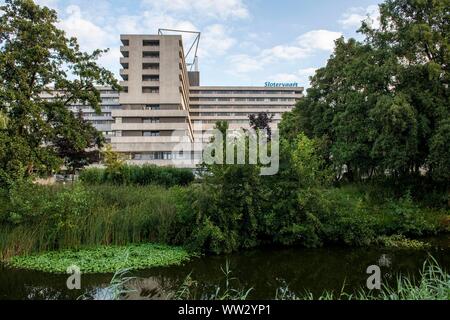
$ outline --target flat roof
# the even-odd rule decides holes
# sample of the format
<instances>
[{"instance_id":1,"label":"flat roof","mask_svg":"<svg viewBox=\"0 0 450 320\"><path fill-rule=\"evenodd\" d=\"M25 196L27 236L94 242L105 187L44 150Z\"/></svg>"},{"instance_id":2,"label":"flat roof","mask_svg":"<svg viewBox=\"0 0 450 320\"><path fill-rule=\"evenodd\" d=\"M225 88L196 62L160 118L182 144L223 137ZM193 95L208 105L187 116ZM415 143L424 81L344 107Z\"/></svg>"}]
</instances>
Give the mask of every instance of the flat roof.
<instances>
[{"instance_id":1,"label":"flat roof","mask_svg":"<svg viewBox=\"0 0 450 320\"><path fill-rule=\"evenodd\" d=\"M304 87L275 87L255 86L190 86L190 90L221 90L219 91L227 90L261 90L278 91L282 90L283 91L304 91Z\"/></svg>"}]
</instances>

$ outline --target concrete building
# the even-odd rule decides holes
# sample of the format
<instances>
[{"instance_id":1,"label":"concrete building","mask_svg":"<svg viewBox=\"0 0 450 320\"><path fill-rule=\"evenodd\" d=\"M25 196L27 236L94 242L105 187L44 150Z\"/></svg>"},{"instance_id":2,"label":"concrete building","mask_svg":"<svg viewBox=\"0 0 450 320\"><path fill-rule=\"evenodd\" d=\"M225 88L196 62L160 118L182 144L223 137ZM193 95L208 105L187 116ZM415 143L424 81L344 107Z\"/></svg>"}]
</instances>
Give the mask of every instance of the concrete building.
<instances>
[{"instance_id":1,"label":"concrete building","mask_svg":"<svg viewBox=\"0 0 450 320\"><path fill-rule=\"evenodd\" d=\"M100 91L101 103L100 102L101 113L97 114L91 106L81 104L80 102L76 102L71 105L69 109L73 112L77 114L81 111L84 119L90 122L98 131L102 132L106 139L107 144L111 142L111 137L115 134L112 129L114 121L112 114L114 110L120 110L121 106L119 103L119 93L113 90L109 87L99 87L98 90ZM43 94L42 97L49 100L55 99L58 94L57 92L52 92Z\"/></svg>"},{"instance_id":2,"label":"concrete building","mask_svg":"<svg viewBox=\"0 0 450 320\"><path fill-rule=\"evenodd\" d=\"M248 115L260 112L267 112L275 115L272 126L276 127L283 113L291 110L297 101L303 97L303 88L299 87L206 87L200 85L200 73L188 71L181 35L121 35L122 45L120 49L123 57L119 60L122 66L120 73L123 81L119 84L125 89L119 95L120 109L115 109L110 113L115 122L111 125L111 142L114 149L126 155L129 163L186 166L182 160L198 158L199 150L191 144L204 144L217 121L228 121L231 129L249 128ZM205 141L197 141L202 134Z\"/></svg>"}]
</instances>

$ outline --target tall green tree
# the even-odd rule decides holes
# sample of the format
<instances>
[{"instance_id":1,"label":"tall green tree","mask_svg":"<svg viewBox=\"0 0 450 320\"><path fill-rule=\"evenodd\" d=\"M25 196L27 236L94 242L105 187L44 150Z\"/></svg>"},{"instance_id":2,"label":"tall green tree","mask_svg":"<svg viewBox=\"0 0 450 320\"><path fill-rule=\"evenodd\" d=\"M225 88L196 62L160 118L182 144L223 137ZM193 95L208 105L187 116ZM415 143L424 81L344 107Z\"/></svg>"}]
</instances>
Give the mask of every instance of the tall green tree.
<instances>
[{"instance_id":1,"label":"tall green tree","mask_svg":"<svg viewBox=\"0 0 450 320\"><path fill-rule=\"evenodd\" d=\"M329 143L327 159L332 159L336 167L341 168L350 180L382 176L404 177L426 173L436 181L450 182L450 167L449 146L448 122L450 118L449 82L450 40L450 0L386 0L380 7L380 28L375 28L365 22L359 31L365 36L364 41L337 39L335 49L326 66L318 70L311 80L311 85L306 98L299 102L293 112L284 116L281 126L281 135L292 142L300 131L311 138L325 138Z\"/></svg>"},{"instance_id":2,"label":"tall green tree","mask_svg":"<svg viewBox=\"0 0 450 320\"><path fill-rule=\"evenodd\" d=\"M0 111L8 120L8 126L0 131L0 184L8 183L17 179L29 177L35 173L48 172L57 169L63 164L64 160L59 151L58 142L65 141L75 141L79 150L90 146L93 137L84 130L75 130L76 116L66 107L75 102L91 106L99 113L100 94L95 85L109 85L116 89L120 88L111 72L99 66L95 61L107 50L97 50L91 53L81 52L76 38L68 38L63 31L55 27L58 20L56 12L46 7L37 6L32 0L7 0L0 8ZM43 97L53 95L51 101ZM91 129L87 130L95 135Z\"/></svg>"},{"instance_id":3,"label":"tall green tree","mask_svg":"<svg viewBox=\"0 0 450 320\"><path fill-rule=\"evenodd\" d=\"M104 140L103 134L95 129L88 121L84 119L81 110L70 125L70 132L66 135L58 135L55 144L58 155L64 162L64 164L70 174L75 175L79 169L81 169L91 164L100 162L100 150L103 146Z\"/></svg>"},{"instance_id":4,"label":"tall green tree","mask_svg":"<svg viewBox=\"0 0 450 320\"><path fill-rule=\"evenodd\" d=\"M265 130L267 134L269 140L271 139L272 135L272 131L270 125L273 121L274 116L273 114L269 114L266 112L261 112L257 114L250 114L249 117L250 127L256 131L257 130Z\"/></svg>"}]
</instances>

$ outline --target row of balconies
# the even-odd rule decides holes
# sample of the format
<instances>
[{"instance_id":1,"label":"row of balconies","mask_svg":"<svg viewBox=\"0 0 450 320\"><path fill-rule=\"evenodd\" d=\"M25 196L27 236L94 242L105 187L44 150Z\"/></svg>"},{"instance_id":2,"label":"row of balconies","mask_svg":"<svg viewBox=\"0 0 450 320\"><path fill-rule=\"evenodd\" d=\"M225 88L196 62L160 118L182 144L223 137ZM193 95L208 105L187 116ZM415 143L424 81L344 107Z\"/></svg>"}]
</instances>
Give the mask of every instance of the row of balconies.
<instances>
[{"instance_id":1,"label":"row of balconies","mask_svg":"<svg viewBox=\"0 0 450 320\"><path fill-rule=\"evenodd\" d=\"M178 130L185 130L187 127L187 123L181 122L176 122L172 123L112 123L112 130L125 131L145 131Z\"/></svg>"}]
</instances>

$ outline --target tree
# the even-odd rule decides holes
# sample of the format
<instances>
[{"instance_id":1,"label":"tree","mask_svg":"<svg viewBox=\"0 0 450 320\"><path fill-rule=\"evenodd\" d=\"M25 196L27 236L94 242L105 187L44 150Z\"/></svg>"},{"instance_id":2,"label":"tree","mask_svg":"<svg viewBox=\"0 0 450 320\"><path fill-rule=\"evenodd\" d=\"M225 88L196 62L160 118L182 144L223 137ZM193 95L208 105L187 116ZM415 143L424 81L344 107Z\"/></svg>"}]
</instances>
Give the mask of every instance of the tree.
<instances>
[{"instance_id":1,"label":"tree","mask_svg":"<svg viewBox=\"0 0 450 320\"><path fill-rule=\"evenodd\" d=\"M78 170L90 164L100 162L100 150L103 146L104 140L102 133L97 131L90 123L83 118L81 110L70 126L70 134L58 136L55 142L58 154L58 156L64 160L64 164L72 175L75 175Z\"/></svg>"},{"instance_id":2,"label":"tree","mask_svg":"<svg viewBox=\"0 0 450 320\"><path fill-rule=\"evenodd\" d=\"M198 233L201 239L194 239L195 243L202 241L200 245L216 253L231 252L241 248L247 248L254 247L257 243L258 221L264 202L264 188L260 174L260 165L249 164L248 157L249 139L247 134L242 134L237 137L245 147L245 164L226 163L228 149L226 144L231 143L231 137L227 136L228 122L216 122L217 134L223 135L219 141L217 136L211 139L211 144L215 147L210 150L206 147L205 152L217 153L218 158L222 157L224 163L204 163L200 166L204 171L203 182L193 196L192 206L191 210L197 213L197 221L202 226ZM237 142L234 154L236 160L237 154Z\"/></svg>"},{"instance_id":3,"label":"tree","mask_svg":"<svg viewBox=\"0 0 450 320\"><path fill-rule=\"evenodd\" d=\"M6 116L5 114L4 116L4 114L0 112L0 130L5 130L7 128L8 120Z\"/></svg>"},{"instance_id":4,"label":"tree","mask_svg":"<svg viewBox=\"0 0 450 320\"><path fill-rule=\"evenodd\" d=\"M123 158L121 154L113 150L112 145L108 144L101 153L102 159L107 168L107 170L111 172L115 172L119 170L123 166L124 162Z\"/></svg>"},{"instance_id":5,"label":"tree","mask_svg":"<svg viewBox=\"0 0 450 320\"><path fill-rule=\"evenodd\" d=\"M263 131L266 130L269 141L271 139L272 133L270 125L270 123L272 123L274 115L270 115L266 112L261 112L257 114L251 114L249 115L250 127L255 130L259 130Z\"/></svg>"},{"instance_id":6,"label":"tree","mask_svg":"<svg viewBox=\"0 0 450 320\"><path fill-rule=\"evenodd\" d=\"M8 126L0 132L0 184L5 184L17 179L30 177L35 173L46 173L59 168L64 162L58 142L75 140L77 150L90 147L93 137L85 131L74 130L77 124L76 116L67 108L71 103L78 102L92 107L99 113L100 94L95 85L108 85L116 89L120 88L111 72L97 65L96 60L107 50L97 50L91 53L82 53L75 38L67 38L64 32L56 27L57 16L55 11L37 5L31 0L7 0L0 8L0 91L0 111L8 120ZM43 98L44 94L53 96L51 100ZM97 135L92 130L87 131ZM82 126L85 130L88 126Z\"/></svg>"},{"instance_id":7,"label":"tree","mask_svg":"<svg viewBox=\"0 0 450 320\"><path fill-rule=\"evenodd\" d=\"M303 100L299 102L293 112L284 116L280 128L282 137L292 142L301 131L311 138L328 139L329 147L324 159L332 159L335 167L347 169L348 180L359 180L389 175L395 177L417 176L425 172L436 181L450 181L449 149L443 146L450 144L447 121L450 117L449 79L450 46L449 42L450 26L449 0L389 0L380 5L381 25L377 30L365 21L359 31L365 36L364 41L337 39L335 49L326 66L318 70L311 80L311 87Z\"/></svg>"}]
</instances>

